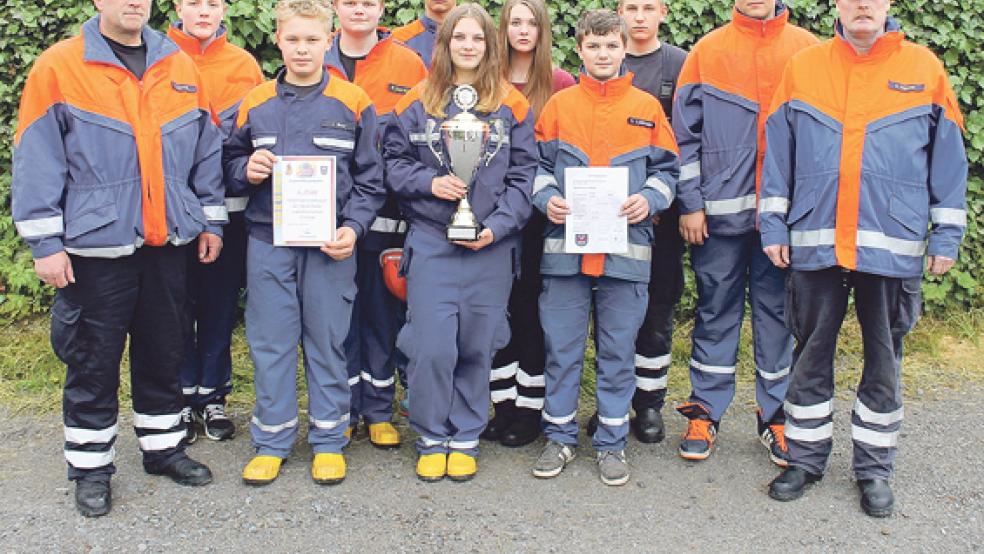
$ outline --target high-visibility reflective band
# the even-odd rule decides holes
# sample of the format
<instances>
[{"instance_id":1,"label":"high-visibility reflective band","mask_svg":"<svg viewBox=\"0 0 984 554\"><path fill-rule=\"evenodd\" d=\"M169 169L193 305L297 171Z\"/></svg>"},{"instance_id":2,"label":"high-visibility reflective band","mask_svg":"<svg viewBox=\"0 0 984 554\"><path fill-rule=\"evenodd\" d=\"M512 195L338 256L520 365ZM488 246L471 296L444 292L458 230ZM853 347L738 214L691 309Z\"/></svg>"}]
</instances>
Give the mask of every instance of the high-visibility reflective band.
<instances>
[{"instance_id":1,"label":"high-visibility reflective band","mask_svg":"<svg viewBox=\"0 0 984 554\"><path fill-rule=\"evenodd\" d=\"M90 469L102 467L112 463L115 456L115 447L111 447L107 452L86 452L64 449L64 454L66 459L69 464L76 468L83 469Z\"/></svg>"},{"instance_id":2,"label":"high-visibility reflective band","mask_svg":"<svg viewBox=\"0 0 984 554\"><path fill-rule=\"evenodd\" d=\"M375 232L396 233L406 233L407 229L407 225L406 221L382 217L376 217L371 225L370 230Z\"/></svg>"},{"instance_id":3,"label":"high-visibility reflective band","mask_svg":"<svg viewBox=\"0 0 984 554\"><path fill-rule=\"evenodd\" d=\"M214 392L215 392L216 388L203 387L199 387L198 390L199 394L204 395L210 394Z\"/></svg>"},{"instance_id":4,"label":"high-visibility reflective band","mask_svg":"<svg viewBox=\"0 0 984 554\"><path fill-rule=\"evenodd\" d=\"M159 451L177 447L185 436L185 431L177 431L175 432L149 435L138 437L138 443L142 451Z\"/></svg>"},{"instance_id":5,"label":"high-visibility reflective band","mask_svg":"<svg viewBox=\"0 0 984 554\"><path fill-rule=\"evenodd\" d=\"M668 204L672 203L674 196L672 191L662 180L655 176L652 176L647 179L644 186L649 188L653 188L657 191L666 199Z\"/></svg>"},{"instance_id":6,"label":"high-visibility reflective band","mask_svg":"<svg viewBox=\"0 0 984 554\"><path fill-rule=\"evenodd\" d=\"M133 423L134 427L144 429L163 430L167 430L178 426L181 420L180 413L157 415L150 415L134 412L133 417Z\"/></svg>"},{"instance_id":7,"label":"high-visibility reflective band","mask_svg":"<svg viewBox=\"0 0 984 554\"><path fill-rule=\"evenodd\" d=\"M893 448L897 446L898 436L898 431L890 432L882 432L864 428L857 425L852 425L852 439L856 441L868 444L872 446L884 448ZM786 427L788 438L788 423Z\"/></svg>"},{"instance_id":8,"label":"high-visibility reflective band","mask_svg":"<svg viewBox=\"0 0 984 554\"><path fill-rule=\"evenodd\" d=\"M60 234L64 232L64 222L62 216L54 216L52 217L19 221L15 222L15 226L19 234L24 238L31 238L56 234Z\"/></svg>"},{"instance_id":9,"label":"high-visibility reflective band","mask_svg":"<svg viewBox=\"0 0 984 554\"><path fill-rule=\"evenodd\" d=\"M791 423L787 420L784 430L785 438L787 439L805 442L817 442L833 438L833 423L827 423L816 428L805 428L799 427Z\"/></svg>"},{"instance_id":10,"label":"high-visibility reflective band","mask_svg":"<svg viewBox=\"0 0 984 554\"><path fill-rule=\"evenodd\" d=\"M395 376L385 380L374 379L370 373L364 371L361 372L361 376L364 381L369 383L376 388L386 388L394 385L395 381Z\"/></svg>"},{"instance_id":11,"label":"high-visibility reflective band","mask_svg":"<svg viewBox=\"0 0 984 554\"><path fill-rule=\"evenodd\" d=\"M361 380L361 375L358 375L351 377L348 380L349 387L357 385Z\"/></svg>"},{"instance_id":12,"label":"high-visibility reflective band","mask_svg":"<svg viewBox=\"0 0 984 554\"><path fill-rule=\"evenodd\" d=\"M799 420L824 418L833 414L833 402L831 400L812 405L804 406L793 404L788 401L784 401L784 409L786 414L791 417Z\"/></svg>"},{"instance_id":13,"label":"high-visibility reflective band","mask_svg":"<svg viewBox=\"0 0 984 554\"><path fill-rule=\"evenodd\" d=\"M182 391L184 395L189 396L197 394L199 388L195 387L183 387Z\"/></svg>"},{"instance_id":14,"label":"high-visibility reflective band","mask_svg":"<svg viewBox=\"0 0 984 554\"><path fill-rule=\"evenodd\" d=\"M788 198L783 197L764 197L759 200L759 213L781 213L783 214L788 213L790 203Z\"/></svg>"},{"instance_id":15,"label":"high-visibility reflective band","mask_svg":"<svg viewBox=\"0 0 984 554\"><path fill-rule=\"evenodd\" d=\"M117 435L118 429L118 425L114 423L111 427L96 430L65 426L64 429L65 441L77 444L108 443Z\"/></svg>"},{"instance_id":16,"label":"high-visibility reflective band","mask_svg":"<svg viewBox=\"0 0 984 554\"><path fill-rule=\"evenodd\" d=\"M328 421L326 420L319 420L310 415L309 418L310 423L319 429L326 430L330 430L340 426L350 420L350 414L345 414L337 420Z\"/></svg>"},{"instance_id":17,"label":"high-visibility reflective band","mask_svg":"<svg viewBox=\"0 0 984 554\"><path fill-rule=\"evenodd\" d=\"M491 401L495 403L503 402L507 400L516 399L517 395L517 388L514 386L507 389L497 390L491 390L490 393Z\"/></svg>"},{"instance_id":18,"label":"high-visibility reflective band","mask_svg":"<svg viewBox=\"0 0 984 554\"><path fill-rule=\"evenodd\" d=\"M904 408L900 407L892 412L876 412L867 407L864 403L857 399L855 404L854 411L862 421L872 424L887 426L903 420L904 416Z\"/></svg>"},{"instance_id":19,"label":"high-visibility reflective band","mask_svg":"<svg viewBox=\"0 0 984 554\"><path fill-rule=\"evenodd\" d=\"M211 206L203 206L203 210L206 217L210 222L228 222L228 211L225 205Z\"/></svg>"},{"instance_id":20,"label":"high-visibility reflective band","mask_svg":"<svg viewBox=\"0 0 984 554\"><path fill-rule=\"evenodd\" d=\"M254 148L258 148L264 146L271 146L277 144L277 137L273 136L268 136L266 137L259 137L252 140L252 144Z\"/></svg>"},{"instance_id":21,"label":"high-visibility reflective band","mask_svg":"<svg viewBox=\"0 0 984 554\"><path fill-rule=\"evenodd\" d=\"M521 408L525 408L539 410L543 409L545 398L533 398L521 396L517 396L515 403L516 407Z\"/></svg>"},{"instance_id":22,"label":"high-visibility reflective band","mask_svg":"<svg viewBox=\"0 0 984 554\"><path fill-rule=\"evenodd\" d=\"M495 381L508 379L514 377L518 368L518 362L514 362L501 367L492 369L490 375L490 381Z\"/></svg>"},{"instance_id":23,"label":"high-visibility reflective band","mask_svg":"<svg viewBox=\"0 0 984 554\"><path fill-rule=\"evenodd\" d=\"M672 354L667 354L655 357L645 357L635 353L634 362L635 367L647 369L662 369L666 368L671 364L672 358Z\"/></svg>"},{"instance_id":24,"label":"high-visibility reflective band","mask_svg":"<svg viewBox=\"0 0 984 554\"><path fill-rule=\"evenodd\" d=\"M576 409L574 412L568 415L560 417L555 417L551 415L544 411L542 415L543 420L558 425L566 424L572 422L576 416Z\"/></svg>"},{"instance_id":25,"label":"high-visibility reflective band","mask_svg":"<svg viewBox=\"0 0 984 554\"><path fill-rule=\"evenodd\" d=\"M347 150L353 150L355 146L355 142L351 140L339 139L327 137L313 137L313 143L320 147L324 147L337 148Z\"/></svg>"},{"instance_id":26,"label":"high-visibility reflective band","mask_svg":"<svg viewBox=\"0 0 984 554\"><path fill-rule=\"evenodd\" d=\"M436 440L421 436L420 440L426 447L441 446L445 445L448 442L445 440Z\"/></svg>"},{"instance_id":27,"label":"high-visibility reflective band","mask_svg":"<svg viewBox=\"0 0 984 554\"><path fill-rule=\"evenodd\" d=\"M500 135L496 133L489 133L489 141L493 143L500 143L503 145L510 145L510 136L507 134L505 134L500 137Z\"/></svg>"},{"instance_id":28,"label":"high-visibility reflective band","mask_svg":"<svg viewBox=\"0 0 984 554\"><path fill-rule=\"evenodd\" d=\"M429 142L434 143L439 143L441 139L439 133L433 133L429 135L426 133L409 133L409 139L410 143L425 144Z\"/></svg>"},{"instance_id":29,"label":"high-visibility reflective band","mask_svg":"<svg viewBox=\"0 0 984 554\"><path fill-rule=\"evenodd\" d=\"M681 166L679 180L683 181L699 177L701 176L701 166L699 161L695 161Z\"/></svg>"},{"instance_id":30,"label":"high-visibility reflective band","mask_svg":"<svg viewBox=\"0 0 984 554\"><path fill-rule=\"evenodd\" d=\"M451 449L460 450L477 448L479 445L479 440L467 441L452 441L454 440L448 442L448 447Z\"/></svg>"},{"instance_id":31,"label":"high-visibility reflective band","mask_svg":"<svg viewBox=\"0 0 984 554\"><path fill-rule=\"evenodd\" d=\"M724 200L705 200L705 213L708 215L729 215L756 209L756 203L757 199L755 193L747 196Z\"/></svg>"},{"instance_id":32,"label":"high-visibility reflective band","mask_svg":"<svg viewBox=\"0 0 984 554\"><path fill-rule=\"evenodd\" d=\"M598 419L600 424L611 427L615 427L620 426L629 422L629 414L627 414L623 417L617 418L604 417L599 415Z\"/></svg>"},{"instance_id":33,"label":"high-visibility reflective band","mask_svg":"<svg viewBox=\"0 0 984 554\"><path fill-rule=\"evenodd\" d=\"M857 246L862 247L875 248L887 250L897 255L907 256L920 257L925 253L926 247L925 241L917 241L901 239L890 237L882 233L873 231L863 231L859 230L857 233Z\"/></svg>"},{"instance_id":34,"label":"high-visibility reflective band","mask_svg":"<svg viewBox=\"0 0 984 554\"><path fill-rule=\"evenodd\" d=\"M618 254L614 253L608 255L613 256L622 257L645 262L651 262L652 251L651 246L629 243L627 253L622 253ZM549 238L544 240L544 253L549 254L565 254L565 239L558 239Z\"/></svg>"},{"instance_id":35,"label":"high-visibility reflective band","mask_svg":"<svg viewBox=\"0 0 984 554\"><path fill-rule=\"evenodd\" d=\"M198 237L184 238L186 239L179 238L176 236L170 236L169 243L175 246L182 246L190 243L196 240Z\"/></svg>"},{"instance_id":36,"label":"high-visibility reflective band","mask_svg":"<svg viewBox=\"0 0 984 554\"><path fill-rule=\"evenodd\" d=\"M736 366L719 366L709 365L698 362L692 358L690 360L690 366L698 370L709 373L726 374L734 374L736 371Z\"/></svg>"},{"instance_id":37,"label":"high-visibility reflective band","mask_svg":"<svg viewBox=\"0 0 984 554\"><path fill-rule=\"evenodd\" d=\"M256 426L260 430L267 433L276 433L288 429L296 427L298 423L298 418L294 418L281 424L269 425L263 423L254 415L251 419L252 424Z\"/></svg>"},{"instance_id":38,"label":"high-visibility reflective band","mask_svg":"<svg viewBox=\"0 0 984 554\"><path fill-rule=\"evenodd\" d=\"M932 222L936 224L947 225L952 225L966 227L967 223L967 215L965 210L952 208L931 208L930 213Z\"/></svg>"},{"instance_id":39,"label":"high-visibility reflective band","mask_svg":"<svg viewBox=\"0 0 984 554\"><path fill-rule=\"evenodd\" d=\"M534 180L533 187L533 193L535 194L541 190L549 186L557 186L557 182L553 175L537 175Z\"/></svg>"},{"instance_id":40,"label":"high-visibility reflective band","mask_svg":"<svg viewBox=\"0 0 984 554\"><path fill-rule=\"evenodd\" d=\"M136 249L136 245L125 245L127 246L90 248L78 248L66 247L65 251L72 254L84 257L111 258L116 258L130 255L134 253Z\"/></svg>"},{"instance_id":41,"label":"high-visibility reflective band","mask_svg":"<svg viewBox=\"0 0 984 554\"><path fill-rule=\"evenodd\" d=\"M756 368L757 373L765 380L773 381L781 379L789 375L790 371L790 367L787 367L775 372L767 372L760 368Z\"/></svg>"},{"instance_id":42,"label":"high-visibility reflective band","mask_svg":"<svg viewBox=\"0 0 984 554\"><path fill-rule=\"evenodd\" d=\"M666 390L668 383L668 376L664 376L659 378L653 378L636 376L637 389L648 391Z\"/></svg>"},{"instance_id":43,"label":"high-visibility reflective band","mask_svg":"<svg viewBox=\"0 0 984 554\"><path fill-rule=\"evenodd\" d=\"M790 244L795 247L805 247L830 246L834 245L836 234L836 229L818 229L820 230L800 231L790 231Z\"/></svg>"},{"instance_id":44,"label":"high-visibility reflective band","mask_svg":"<svg viewBox=\"0 0 984 554\"><path fill-rule=\"evenodd\" d=\"M519 367L516 374L516 380L518 384L524 387L538 387L542 388L545 387L545 375L533 376L528 374Z\"/></svg>"},{"instance_id":45,"label":"high-visibility reflective band","mask_svg":"<svg viewBox=\"0 0 984 554\"><path fill-rule=\"evenodd\" d=\"M247 206L249 201L249 197L229 197L225 198L225 207L229 213L241 212L245 210Z\"/></svg>"}]
</instances>

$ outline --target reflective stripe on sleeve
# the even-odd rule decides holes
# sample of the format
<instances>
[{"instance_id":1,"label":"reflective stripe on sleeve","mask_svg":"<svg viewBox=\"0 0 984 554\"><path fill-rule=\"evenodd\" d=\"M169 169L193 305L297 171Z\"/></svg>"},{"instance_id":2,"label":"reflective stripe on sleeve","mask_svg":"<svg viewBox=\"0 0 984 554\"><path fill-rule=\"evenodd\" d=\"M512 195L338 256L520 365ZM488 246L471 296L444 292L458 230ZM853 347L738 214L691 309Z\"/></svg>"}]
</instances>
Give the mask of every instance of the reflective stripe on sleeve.
<instances>
[{"instance_id":1,"label":"reflective stripe on sleeve","mask_svg":"<svg viewBox=\"0 0 984 554\"><path fill-rule=\"evenodd\" d=\"M679 179L683 181L695 178L701 176L701 166L699 161L695 161L681 166Z\"/></svg>"},{"instance_id":2,"label":"reflective stripe on sleeve","mask_svg":"<svg viewBox=\"0 0 984 554\"><path fill-rule=\"evenodd\" d=\"M62 216L53 216L53 217L16 221L15 226L19 234L25 239L45 236L64 233L64 221Z\"/></svg>"},{"instance_id":3,"label":"reflective stripe on sleeve","mask_svg":"<svg viewBox=\"0 0 984 554\"><path fill-rule=\"evenodd\" d=\"M780 213L784 214L788 213L790 203L789 199L782 197L764 197L759 200L759 213Z\"/></svg>"},{"instance_id":4,"label":"reflective stripe on sleeve","mask_svg":"<svg viewBox=\"0 0 984 554\"><path fill-rule=\"evenodd\" d=\"M227 212L232 213L245 211L248 204L249 198L247 197L228 197L224 199Z\"/></svg>"},{"instance_id":5,"label":"reflective stripe on sleeve","mask_svg":"<svg viewBox=\"0 0 984 554\"><path fill-rule=\"evenodd\" d=\"M662 180L655 176L652 176L647 179L644 186L655 190L661 194L666 200L668 204L672 204L674 196L672 191Z\"/></svg>"},{"instance_id":6,"label":"reflective stripe on sleeve","mask_svg":"<svg viewBox=\"0 0 984 554\"><path fill-rule=\"evenodd\" d=\"M736 214L745 211L756 209L756 203L757 199L755 194L724 200L707 200L704 202L706 215L715 215L715 216Z\"/></svg>"},{"instance_id":7,"label":"reflective stripe on sleeve","mask_svg":"<svg viewBox=\"0 0 984 554\"><path fill-rule=\"evenodd\" d=\"M535 177L533 185L533 194L535 194L541 190L549 186L557 186L557 182L555 178L551 175L539 175Z\"/></svg>"},{"instance_id":8,"label":"reflective stripe on sleeve","mask_svg":"<svg viewBox=\"0 0 984 554\"><path fill-rule=\"evenodd\" d=\"M966 227L967 223L967 214L965 210L952 208L931 208L930 213L931 219L933 223Z\"/></svg>"},{"instance_id":9,"label":"reflective stripe on sleeve","mask_svg":"<svg viewBox=\"0 0 984 554\"><path fill-rule=\"evenodd\" d=\"M371 225L370 230L375 232L396 233L405 234L407 231L407 225L406 221L382 217L376 217Z\"/></svg>"}]
</instances>

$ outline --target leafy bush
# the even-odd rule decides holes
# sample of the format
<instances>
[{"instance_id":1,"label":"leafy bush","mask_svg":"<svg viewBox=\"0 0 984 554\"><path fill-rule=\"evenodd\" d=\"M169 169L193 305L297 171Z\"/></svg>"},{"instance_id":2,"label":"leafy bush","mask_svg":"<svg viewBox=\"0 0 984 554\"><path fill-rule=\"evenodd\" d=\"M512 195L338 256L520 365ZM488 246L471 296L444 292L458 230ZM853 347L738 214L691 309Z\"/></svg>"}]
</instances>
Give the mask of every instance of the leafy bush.
<instances>
[{"instance_id":1,"label":"leafy bush","mask_svg":"<svg viewBox=\"0 0 984 554\"><path fill-rule=\"evenodd\" d=\"M984 13L984 0L914 0L894 5L893 11L910 38L933 49L943 60L950 74L966 119L968 153L971 161L971 176L968 188L969 230L958 265L946 277L928 279L924 290L927 310L937 312L984 305L984 296L978 286L984 262L984 237L980 236L977 219L984 211L984 52L979 46L984 40L984 26L978 14ZM0 318L9 318L43 310L52 292L34 277L30 254L16 234L10 214L10 174L12 141L20 92L29 67L42 50L60 38L76 33L80 24L95 13L92 3L87 0L4 0L6 17L0 20L0 174ZM272 0L238 0L230 3L227 20L233 41L246 47L260 59L264 70L271 75L280 64L277 50L272 43L274 24L271 11ZM724 0L669 0L671 14L660 34L669 42L688 48L707 31L730 19L731 3ZM573 26L582 10L614 5L614 1L587 0L579 1L548 0L552 14L552 28L555 39L554 61L571 71L578 67L573 40ZM795 22L823 37L831 36L834 19L831 3L808 0L789 0ZM384 23L395 25L410 22L422 10L423 0L389 0ZM162 30L173 17L173 0L157 0L151 24ZM485 2L495 16L501 5L501 0ZM693 286L690 280L684 306L692 306Z\"/></svg>"}]
</instances>

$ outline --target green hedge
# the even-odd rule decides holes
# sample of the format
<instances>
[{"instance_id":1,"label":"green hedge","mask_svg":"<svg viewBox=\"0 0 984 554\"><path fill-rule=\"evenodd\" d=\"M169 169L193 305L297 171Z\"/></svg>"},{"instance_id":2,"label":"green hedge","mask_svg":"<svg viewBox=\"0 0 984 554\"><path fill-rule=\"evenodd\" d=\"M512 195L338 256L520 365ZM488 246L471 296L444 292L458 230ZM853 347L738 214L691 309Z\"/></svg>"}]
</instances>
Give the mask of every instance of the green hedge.
<instances>
[{"instance_id":1,"label":"green hedge","mask_svg":"<svg viewBox=\"0 0 984 554\"><path fill-rule=\"evenodd\" d=\"M984 55L980 46L984 41L984 27L978 14L984 13L984 0L913 0L895 3L893 11L910 38L933 49L943 60L950 73L966 119L968 151L972 166L969 187L969 229L957 267L942 279L928 279L924 288L927 311L937 312L984 305L984 296L978 286L984 262L984 238L979 233L977 220L984 209ZM34 276L31 257L16 234L10 214L10 184L11 148L20 93L29 67L43 49L62 37L72 35L95 10L89 0L5 0L5 17L0 20L0 173L0 318L11 318L44 310L51 293ZM260 59L265 72L272 73L279 65L278 54L271 39L274 24L271 15L272 0L236 0L230 3L227 20L234 41L245 46ZM669 0L671 14L660 34L670 42L688 48L702 35L730 18L731 3L724 0ZM573 26L580 12L590 7L613 6L616 0L598 1L548 0L552 14L556 61L569 70L577 69L577 60L573 48ZM794 21L823 37L830 37L834 18L831 1L790 0ZM423 0L388 1L385 23L392 25L410 22L422 8ZM173 0L157 0L151 24L163 30L173 15ZM485 5L497 14L502 0L492 0ZM693 288L689 285L686 306L692 305Z\"/></svg>"}]
</instances>

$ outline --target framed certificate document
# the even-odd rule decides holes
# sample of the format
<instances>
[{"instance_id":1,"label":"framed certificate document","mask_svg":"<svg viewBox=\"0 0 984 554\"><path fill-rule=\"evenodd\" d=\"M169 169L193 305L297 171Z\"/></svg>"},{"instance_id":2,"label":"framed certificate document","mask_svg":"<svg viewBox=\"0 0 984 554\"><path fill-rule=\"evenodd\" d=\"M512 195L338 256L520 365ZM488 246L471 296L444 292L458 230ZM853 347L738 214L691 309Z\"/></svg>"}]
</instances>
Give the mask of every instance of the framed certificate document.
<instances>
[{"instance_id":1,"label":"framed certificate document","mask_svg":"<svg viewBox=\"0 0 984 554\"><path fill-rule=\"evenodd\" d=\"M565 199L571 211L565 222L565 252L575 254L602 253L623 254L628 251L628 230L627 217L618 215L628 196L628 167L579 167L565 169Z\"/></svg>"},{"instance_id":2,"label":"framed certificate document","mask_svg":"<svg viewBox=\"0 0 984 554\"><path fill-rule=\"evenodd\" d=\"M320 247L326 242L335 240L336 224L336 160L334 156L280 156L274 166L272 191L274 246L305 246Z\"/></svg>"}]
</instances>

